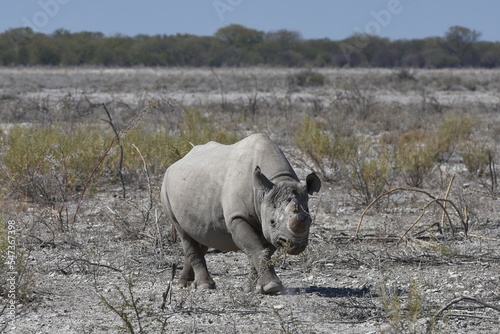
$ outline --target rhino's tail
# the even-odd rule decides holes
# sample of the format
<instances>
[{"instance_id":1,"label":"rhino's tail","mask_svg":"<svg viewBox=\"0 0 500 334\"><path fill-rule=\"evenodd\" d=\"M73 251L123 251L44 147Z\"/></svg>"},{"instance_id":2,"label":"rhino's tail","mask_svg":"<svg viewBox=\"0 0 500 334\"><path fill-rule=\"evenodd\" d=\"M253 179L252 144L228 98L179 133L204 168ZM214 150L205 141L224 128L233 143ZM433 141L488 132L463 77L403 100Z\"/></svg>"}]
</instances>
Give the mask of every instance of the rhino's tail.
<instances>
[{"instance_id":1,"label":"rhino's tail","mask_svg":"<svg viewBox=\"0 0 500 334\"><path fill-rule=\"evenodd\" d=\"M177 242L177 230L173 224L171 224L171 239L173 243Z\"/></svg>"}]
</instances>

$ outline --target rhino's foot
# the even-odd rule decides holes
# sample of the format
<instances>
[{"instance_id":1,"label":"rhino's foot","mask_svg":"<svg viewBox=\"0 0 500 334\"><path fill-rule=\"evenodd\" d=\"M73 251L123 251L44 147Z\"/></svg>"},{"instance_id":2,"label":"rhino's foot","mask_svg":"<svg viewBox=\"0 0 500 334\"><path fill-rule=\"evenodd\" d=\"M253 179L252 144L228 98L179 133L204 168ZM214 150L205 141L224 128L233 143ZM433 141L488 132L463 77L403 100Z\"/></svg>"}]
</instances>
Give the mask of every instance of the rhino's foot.
<instances>
[{"instance_id":1,"label":"rhino's foot","mask_svg":"<svg viewBox=\"0 0 500 334\"><path fill-rule=\"evenodd\" d=\"M190 286L193 282L192 280L183 279L179 279L177 286L180 288L186 288Z\"/></svg>"},{"instance_id":2,"label":"rhino's foot","mask_svg":"<svg viewBox=\"0 0 500 334\"><path fill-rule=\"evenodd\" d=\"M266 294L276 294L282 291L283 290L283 286L281 282L277 281L271 281L264 285L260 284L257 284L255 291L259 293Z\"/></svg>"},{"instance_id":3,"label":"rhino's foot","mask_svg":"<svg viewBox=\"0 0 500 334\"><path fill-rule=\"evenodd\" d=\"M195 289L209 290L210 289L216 289L216 285L215 282L211 281L203 281L199 282L195 280L196 281L192 282L191 287Z\"/></svg>"},{"instance_id":4,"label":"rhino's foot","mask_svg":"<svg viewBox=\"0 0 500 334\"><path fill-rule=\"evenodd\" d=\"M186 280L179 280L178 284L176 285L180 288L185 288L190 287L194 289L200 289L204 290L211 289L216 289L216 285L214 281L208 282L201 282Z\"/></svg>"}]
</instances>

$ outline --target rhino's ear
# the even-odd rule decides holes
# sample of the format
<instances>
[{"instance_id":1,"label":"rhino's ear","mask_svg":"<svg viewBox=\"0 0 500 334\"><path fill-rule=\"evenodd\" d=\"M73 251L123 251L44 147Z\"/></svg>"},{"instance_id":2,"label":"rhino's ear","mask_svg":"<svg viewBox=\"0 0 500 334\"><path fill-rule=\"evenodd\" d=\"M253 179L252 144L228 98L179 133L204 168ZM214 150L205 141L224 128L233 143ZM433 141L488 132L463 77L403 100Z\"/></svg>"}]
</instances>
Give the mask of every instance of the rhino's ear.
<instances>
[{"instance_id":1,"label":"rhino's ear","mask_svg":"<svg viewBox=\"0 0 500 334\"><path fill-rule=\"evenodd\" d=\"M311 195L316 192L320 192L319 191L321 187L321 182L318 176L313 172L306 177L306 182L307 192Z\"/></svg>"},{"instance_id":2,"label":"rhino's ear","mask_svg":"<svg viewBox=\"0 0 500 334\"><path fill-rule=\"evenodd\" d=\"M273 188L275 186L274 185L264 174L263 175L259 166L256 166L256 167L253 174L254 174L254 186L255 188L264 190L266 192Z\"/></svg>"}]
</instances>

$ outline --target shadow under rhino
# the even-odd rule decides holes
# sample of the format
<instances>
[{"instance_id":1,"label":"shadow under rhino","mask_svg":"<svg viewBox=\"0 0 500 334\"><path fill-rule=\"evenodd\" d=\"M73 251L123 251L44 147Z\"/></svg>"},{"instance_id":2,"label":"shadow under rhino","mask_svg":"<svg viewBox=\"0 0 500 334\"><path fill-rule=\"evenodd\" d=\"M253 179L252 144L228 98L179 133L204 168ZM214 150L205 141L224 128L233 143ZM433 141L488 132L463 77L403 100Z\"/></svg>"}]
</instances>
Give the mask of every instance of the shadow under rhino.
<instances>
[{"instance_id":1,"label":"shadow under rhino","mask_svg":"<svg viewBox=\"0 0 500 334\"><path fill-rule=\"evenodd\" d=\"M309 294L314 294L320 297L331 298L337 298L354 297L358 298L371 297L377 296L373 293L372 293L369 287L364 287L359 289L355 288L343 288L327 287L312 286L305 288L286 288L281 294L288 295L296 295L304 293Z\"/></svg>"}]
</instances>

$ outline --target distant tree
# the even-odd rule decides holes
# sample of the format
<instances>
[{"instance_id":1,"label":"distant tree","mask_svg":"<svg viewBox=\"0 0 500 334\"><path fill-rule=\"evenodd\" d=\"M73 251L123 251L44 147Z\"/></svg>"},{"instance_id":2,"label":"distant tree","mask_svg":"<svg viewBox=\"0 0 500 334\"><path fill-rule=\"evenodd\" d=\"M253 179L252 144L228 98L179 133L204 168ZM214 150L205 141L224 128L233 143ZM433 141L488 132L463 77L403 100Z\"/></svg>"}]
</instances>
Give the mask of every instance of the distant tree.
<instances>
[{"instance_id":1,"label":"distant tree","mask_svg":"<svg viewBox=\"0 0 500 334\"><path fill-rule=\"evenodd\" d=\"M475 61L477 57L477 53L475 52L474 45L478 40L481 35L481 33L471 29L461 26L451 26L445 35L445 42L446 46L451 53L459 59L459 66L469 65L473 66Z\"/></svg>"},{"instance_id":2,"label":"distant tree","mask_svg":"<svg viewBox=\"0 0 500 334\"><path fill-rule=\"evenodd\" d=\"M4 33L0 35L0 62L4 65L11 65L15 64L24 65L29 65L29 53L27 47L35 35L31 28L17 28L15 29L9 29Z\"/></svg>"},{"instance_id":3,"label":"distant tree","mask_svg":"<svg viewBox=\"0 0 500 334\"><path fill-rule=\"evenodd\" d=\"M266 64L278 66L285 66L287 67L300 66L304 65L303 61L304 57L303 55L304 47L300 33L283 29L278 31L266 33L264 37L264 43L260 46L259 51Z\"/></svg>"},{"instance_id":4,"label":"distant tree","mask_svg":"<svg viewBox=\"0 0 500 334\"><path fill-rule=\"evenodd\" d=\"M228 26L221 28L217 30L214 36L221 41L236 47L250 47L263 41L264 32L244 27L243 25L233 24Z\"/></svg>"},{"instance_id":5,"label":"distant tree","mask_svg":"<svg viewBox=\"0 0 500 334\"><path fill-rule=\"evenodd\" d=\"M425 49L425 41L422 39L415 39L413 40L408 40L396 41L392 44L396 44L394 46L398 51L400 59L398 65L403 67L420 68L425 67L425 58L423 54Z\"/></svg>"},{"instance_id":6,"label":"distant tree","mask_svg":"<svg viewBox=\"0 0 500 334\"><path fill-rule=\"evenodd\" d=\"M397 56L390 49L391 44L389 39L380 37L373 35L367 35L367 43L365 47L361 51L367 61L369 66L378 67L391 67L395 64Z\"/></svg>"},{"instance_id":7,"label":"distant tree","mask_svg":"<svg viewBox=\"0 0 500 334\"><path fill-rule=\"evenodd\" d=\"M41 34L37 34L30 42L28 45L29 59L29 63L32 65L59 65L61 60L61 49L56 40L48 36Z\"/></svg>"},{"instance_id":8,"label":"distant tree","mask_svg":"<svg viewBox=\"0 0 500 334\"><path fill-rule=\"evenodd\" d=\"M479 61L478 66L489 68L500 67L500 43L478 42L476 46L477 51L480 56L480 60Z\"/></svg>"},{"instance_id":9,"label":"distant tree","mask_svg":"<svg viewBox=\"0 0 500 334\"><path fill-rule=\"evenodd\" d=\"M324 39L304 40L300 42L300 51L305 61L309 64L320 67L325 66L337 66L334 63L334 58L336 54L340 53L340 50L338 46L338 43L325 38Z\"/></svg>"},{"instance_id":10,"label":"distant tree","mask_svg":"<svg viewBox=\"0 0 500 334\"><path fill-rule=\"evenodd\" d=\"M228 26L221 28L214 34L215 40L208 41L207 48L211 54L209 62L211 66L219 66L223 65L230 66L235 66L254 65L262 62L262 58L257 51L264 40L264 32L248 28L237 24L233 24Z\"/></svg>"},{"instance_id":11,"label":"distant tree","mask_svg":"<svg viewBox=\"0 0 500 334\"><path fill-rule=\"evenodd\" d=\"M29 28L10 29L0 34L0 66L29 65L77 66L83 65L122 66L245 66L262 65L295 67L328 66L341 67L345 66L358 67L396 67L401 66L434 68L468 66L473 67L500 67L500 43L479 41L480 33L469 28L458 26L450 27L444 36L410 40L391 40L374 35L356 34L339 42L326 39L306 40L297 32L284 29L267 33L239 25L233 24L219 29L213 36L200 36L184 34L151 36L142 34L132 37L121 35L107 36L98 32L83 32L73 33L64 29L59 29L50 34L36 33Z\"/></svg>"}]
</instances>

